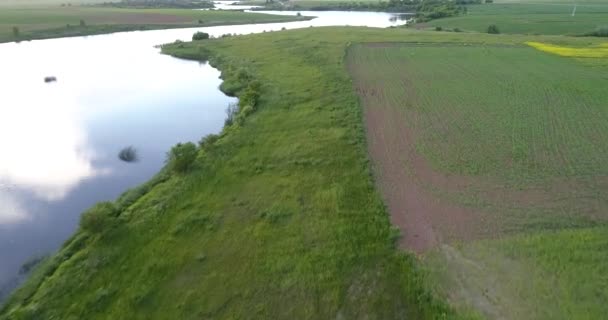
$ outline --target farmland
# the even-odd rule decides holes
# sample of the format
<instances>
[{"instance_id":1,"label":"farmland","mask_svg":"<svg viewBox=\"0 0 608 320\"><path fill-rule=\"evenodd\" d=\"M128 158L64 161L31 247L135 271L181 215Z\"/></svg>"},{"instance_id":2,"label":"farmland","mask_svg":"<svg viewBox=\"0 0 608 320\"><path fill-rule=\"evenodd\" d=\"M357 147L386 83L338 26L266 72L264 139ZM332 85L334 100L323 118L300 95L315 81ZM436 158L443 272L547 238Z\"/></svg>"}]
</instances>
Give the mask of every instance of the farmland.
<instances>
[{"instance_id":1,"label":"farmland","mask_svg":"<svg viewBox=\"0 0 608 320\"><path fill-rule=\"evenodd\" d=\"M221 11L204 11L185 9L134 9L82 6L61 7L57 6L13 7L0 8L0 42L34 39L97 34L121 31L211 26L218 25L279 22L307 19L303 17L270 15L258 13L252 13ZM14 27L19 28L19 35L15 36L13 32ZM81 20L85 24L81 26Z\"/></svg>"},{"instance_id":2,"label":"farmland","mask_svg":"<svg viewBox=\"0 0 608 320\"><path fill-rule=\"evenodd\" d=\"M473 306L491 318L536 318L569 319L582 315L598 318L606 313L607 272L603 267L608 259L603 235L608 214L607 180L608 168L605 164L608 152L602 141L608 136L607 118L606 66L595 60L580 61L542 52L526 45L422 44L414 43L396 44L377 43L353 46L347 61L364 106L370 153L377 166L378 182L395 222L404 230L403 246L419 252L433 252L425 258L429 269L433 270L447 297L469 307ZM582 57L585 52L602 51L602 47L576 48Z\"/></svg>"},{"instance_id":3,"label":"farmland","mask_svg":"<svg viewBox=\"0 0 608 320\"><path fill-rule=\"evenodd\" d=\"M489 25L497 25L502 33L517 34L561 34L578 35L590 32L597 28L608 24L608 4L600 1L577 1L576 11L573 17L574 4L570 1L552 0L554 1L496 1L492 4L474 5L468 6L468 13L460 16L434 20L427 24L433 27L440 26L445 29L452 29L457 28L464 31L486 32Z\"/></svg>"}]
</instances>

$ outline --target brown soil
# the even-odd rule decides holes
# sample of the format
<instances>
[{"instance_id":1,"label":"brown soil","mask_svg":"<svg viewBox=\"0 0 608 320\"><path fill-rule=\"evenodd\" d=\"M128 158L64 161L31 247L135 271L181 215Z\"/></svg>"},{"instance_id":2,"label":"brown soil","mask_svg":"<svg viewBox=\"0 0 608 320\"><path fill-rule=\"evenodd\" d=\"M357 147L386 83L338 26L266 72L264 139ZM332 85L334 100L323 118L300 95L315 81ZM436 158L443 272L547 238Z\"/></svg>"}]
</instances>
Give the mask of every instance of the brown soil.
<instances>
[{"instance_id":1,"label":"brown soil","mask_svg":"<svg viewBox=\"0 0 608 320\"><path fill-rule=\"evenodd\" d=\"M364 79L357 76L357 68L349 62L349 68L355 79L354 84L363 104L369 152L374 164L374 173L380 190L391 215L391 221L400 228L403 234L399 246L421 254L441 243L456 240L470 240L490 235L495 230L483 213L452 203L437 196L430 191L428 186L450 192L458 191L468 186L473 182L467 177L446 175L434 170L426 160L415 150L415 132L407 126L406 115L398 106L393 106L385 96L380 82L374 86L359 80ZM404 90L408 90L407 80L403 80Z\"/></svg>"},{"instance_id":2,"label":"brown soil","mask_svg":"<svg viewBox=\"0 0 608 320\"><path fill-rule=\"evenodd\" d=\"M403 231L401 245L418 253L424 252L442 242L455 239L466 240L482 236L484 230L476 227L480 225L479 221L483 221L483 215L470 209L459 206L440 199L427 190L419 181L426 181L435 186L440 186L444 189L455 190L467 184L467 180L456 177L448 177L433 170L425 159L415 151L412 132L407 128L404 116L397 108L370 105L365 102L365 121L368 138L369 151L375 165L376 179L391 214L392 222Z\"/></svg>"}]
</instances>

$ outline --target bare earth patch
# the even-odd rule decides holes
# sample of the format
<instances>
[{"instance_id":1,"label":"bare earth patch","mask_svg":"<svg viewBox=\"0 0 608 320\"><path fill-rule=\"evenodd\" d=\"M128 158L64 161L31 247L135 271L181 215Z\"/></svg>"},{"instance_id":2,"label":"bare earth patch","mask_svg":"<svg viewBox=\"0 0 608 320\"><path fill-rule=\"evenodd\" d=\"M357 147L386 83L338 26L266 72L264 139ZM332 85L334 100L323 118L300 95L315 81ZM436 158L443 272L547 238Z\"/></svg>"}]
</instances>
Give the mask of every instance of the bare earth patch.
<instances>
[{"instance_id":1,"label":"bare earth patch","mask_svg":"<svg viewBox=\"0 0 608 320\"><path fill-rule=\"evenodd\" d=\"M456 190L469 184L468 178L460 177L449 177L433 170L428 163L415 149L413 132L407 127L403 114L398 108L377 104L379 92L370 92L363 88L357 87L365 107L365 122L367 133L369 151L373 161L376 178L390 212L393 223L401 228L404 234L401 241L402 247L421 253L449 239L469 240L486 233L477 221L483 220L483 215L468 208L462 207L441 199L429 192L419 181L426 181L443 189L451 189Z\"/></svg>"}]
</instances>

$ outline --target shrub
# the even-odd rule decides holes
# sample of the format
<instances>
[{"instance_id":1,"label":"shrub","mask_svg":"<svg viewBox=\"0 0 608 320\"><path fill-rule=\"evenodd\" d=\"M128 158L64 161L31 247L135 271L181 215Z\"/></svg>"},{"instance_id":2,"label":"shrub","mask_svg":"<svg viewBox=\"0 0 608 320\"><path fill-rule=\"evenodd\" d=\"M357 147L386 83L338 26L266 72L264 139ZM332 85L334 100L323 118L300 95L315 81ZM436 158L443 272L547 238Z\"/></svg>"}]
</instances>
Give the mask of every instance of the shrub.
<instances>
[{"instance_id":1,"label":"shrub","mask_svg":"<svg viewBox=\"0 0 608 320\"><path fill-rule=\"evenodd\" d=\"M197 155L197 150L195 144L191 142L185 143L179 143L173 147L170 151L168 155L168 162L171 169L176 172L181 173L188 171L191 167Z\"/></svg>"},{"instance_id":2,"label":"shrub","mask_svg":"<svg viewBox=\"0 0 608 320\"><path fill-rule=\"evenodd\" d=\"M194 41L201 40L205 40L210 38L208 37L210 37L208 33L202 32L198 31L200 32L196 32L192 37L192 40Z\"/></svg>"},{"instance_id":3,"label":"shrub","mask_svg":"<svg viewBox=\"0 0 608 320\"><path fill-rule=\"evenodd\" d=\"M441 26L436 26L435 29L435 31L442 31L443 30Z\"/></svg>"},{"instance_id":4,"label":"shrub","mask_svg":"<svg viewBox=\"0 0 608 320\"><path fill-rule=\"evenodd\" d=\"M199 19L198 22L198 24L202 24L205 22L201 19Z\"/></svg>"},{"instance_id":5,"label":"shrub","mask_svg":"<svg viewBox=\"0 0 608 320\"><path fill-rule=\"evenodd\" d=\"M259 97L259 92L257 88L259 88L253 83L257 83L256 82L252 82L244 91L242 95L240 96L239 105L242 106L252 106L254 109L257 104Z\"/></svg>"},{"instance_id":6,"label":"shrub","mask_svg":"<svg viewBox=\"0 0 608 320\"><path fill-rule=\"evenodd\" d=\"M82 19L81 18L79 23L81 27L85 27L86 25L85 21Z\"/></svg>"},{"instance_id":7,"label":"shrub","mask_svg":"<svg viewBox=\"0 0 608 320\"><path fill-rule=\"evenodd\" d=\"M493 3L493 0L485 0L486 5L487 4L489 4Z\"/></svg>"},{"instance_id":8,"label":"shrub","mask_svg":"<svg viewBox=\"0 0 608 320\"><path fill-rule=\"evenodd\" d=\"M202 138L199 142L199 147L202 149L210 148L219 138L219 136L215 134L209 134Z\"/></svg>"},{"instance_id":9,"label":"shrub","mask_svg":"<svg viewBox=\"0 0 608 320\"><path fill-rule=\"evenodd\" d=\"M487 33L492 34L499 34L500 32L497 26L495 25L490 25L489 27L488 25Z\"/></svg>"},{"instance_id":10,"label":"shrub","mask_svg":"<svg viewBox=\"0 0 608 320\"><path fill-rule=\"evenodd\" d=\"M245 106L241 108L240 114L241 114L246 117L247 116L251 115L255 110L253 106L249 105L245 105Z\"/></svg>"},{"instance_id":11,"label":"shrub","mask_svg":"<svg viewBox=\"0 0 608 320\"><path fill-rule=\"evenodd\" d=\"M80 222L80 226L85 230L95 233L99 233L112 227L116 220L116 216L118 215L118 211L114 204L110 202L101 202L96 204L91 208L86 211L82 216Z\"/></svg>"},{"instance_id":12,"label":"shrub","mask_svg":"<svg viewBox=\"0 0 608 320\"><path fill-rule=\"evenodd\" d=\"M463 31L459 28L454 28L453 31L456 32L461 32Z\"/></svg>"},{"instance_id":13,"label":"shrub","mask_svg":"<svg viewBox=\"0 0 608 320\"><path fill-rule=\"evenodd\" d=\"M301 15L301 13L299 12L297 12L296 16L300 17Z\"/></svg>"},{"instance_id":14,"label":"shrub","mask_svg":"<svg viewBox=\"0 0 608 320\"><path fill-rule=\"evenodd\" d=\"M19 37L20 33L20 32L19 28L15 26L15 27L12 28L13 36L15 37Z\"/></svg>"}]
</instances>

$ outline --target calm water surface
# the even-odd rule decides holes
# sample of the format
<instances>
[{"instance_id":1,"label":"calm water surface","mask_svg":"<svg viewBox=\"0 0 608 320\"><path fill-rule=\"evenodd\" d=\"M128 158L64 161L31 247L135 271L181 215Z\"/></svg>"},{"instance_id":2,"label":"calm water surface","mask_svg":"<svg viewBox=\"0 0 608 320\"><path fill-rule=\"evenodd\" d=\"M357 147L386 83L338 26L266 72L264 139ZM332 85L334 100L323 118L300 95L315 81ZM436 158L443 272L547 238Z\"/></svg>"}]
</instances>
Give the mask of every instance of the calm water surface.
<instances>
[{"instance_id":1,"label":"calm water surface","mask_svg":"<svg viewBox=\"0 0 608 320\"><path fill-rule=\"evenodd\" d=\"M188 41L194 32L201 30L216 36L228 33L245 34L313 26L343 25L385 27L404 23L393 14L357 12L311 12L301 11L301 15L318 16L315 20L299 22L119 33L95 36L0 44L0 180L0 297L16 285L20 266L30 258L54 251L76 229L80 213L98 201L114 199L124 191L145 181L155 174L164 163L166 151L179 141L197 141L206 134L219 132L223 125L226 106L237 101L218 91L220 72L204 63L181 60L160 54L155 45L181 40ZM131 145L137 149L140 160L135 163L121 162L117 156L120 149ZM48 83L43 82L45 76L55 76L58 82ZM293 16L297 12L282 12Z\"/></svg>"}]
</instances>

